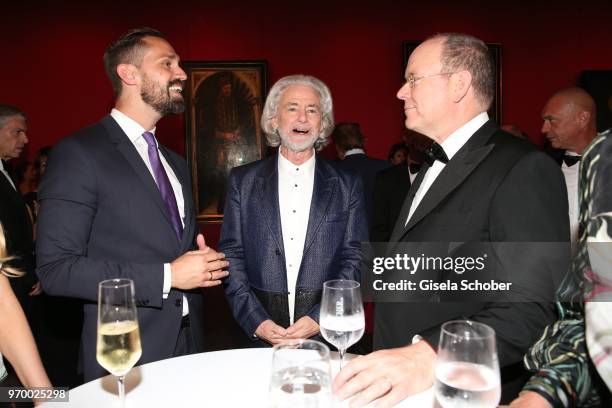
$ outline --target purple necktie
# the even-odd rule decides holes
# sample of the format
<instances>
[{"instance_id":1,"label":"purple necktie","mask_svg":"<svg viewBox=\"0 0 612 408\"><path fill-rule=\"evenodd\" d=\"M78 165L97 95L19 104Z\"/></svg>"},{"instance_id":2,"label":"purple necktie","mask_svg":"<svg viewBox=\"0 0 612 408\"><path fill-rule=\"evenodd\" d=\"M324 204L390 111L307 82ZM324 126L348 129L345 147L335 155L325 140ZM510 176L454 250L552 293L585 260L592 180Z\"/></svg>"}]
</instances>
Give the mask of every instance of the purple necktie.
<instances>
[{"instance_id":1,"label":"purple necktie","mask_svg":"<svg viewBox=\"0 0 612 408\"><path fill-rule=\"evenodd\" d=\"M148 146L148 155L153 170L154 176L162 198L165 204L173 226L179 240L181 240L183 228L181 222L175 195L166 172L161 162L154 135L150 132L144 132L143 136Z\"/></svg>"}]
</instances>

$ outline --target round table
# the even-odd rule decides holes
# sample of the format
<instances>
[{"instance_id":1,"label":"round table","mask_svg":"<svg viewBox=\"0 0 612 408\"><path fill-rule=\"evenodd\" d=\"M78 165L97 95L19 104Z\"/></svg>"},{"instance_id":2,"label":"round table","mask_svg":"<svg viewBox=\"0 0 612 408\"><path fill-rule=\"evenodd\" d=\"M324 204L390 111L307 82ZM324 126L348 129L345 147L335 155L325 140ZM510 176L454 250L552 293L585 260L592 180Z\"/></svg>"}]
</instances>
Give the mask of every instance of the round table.
<instances>
[{"instance_id":1,"label":"round table","mask_svg":"<svg viewBox=\"0 0 612 408\"><path fill-rule=\"evenodd\" d=\"M136 367L126 376L126 408L155 407L268 407L268 389L272 358L272 348L258 348L256 349L236 349L196 354L163 360ZM117 384L116 378L110 375L92 381L70 390L68 403L48 403L43 406L52 408L67 407L85 407L89 408L102 407L118 407ZM408 398L398 405L402 407L433 407L433 391L429 390ZM332 376L338 372L339 366L337 353L332 353Z\"/></svg>"}]
</instances>

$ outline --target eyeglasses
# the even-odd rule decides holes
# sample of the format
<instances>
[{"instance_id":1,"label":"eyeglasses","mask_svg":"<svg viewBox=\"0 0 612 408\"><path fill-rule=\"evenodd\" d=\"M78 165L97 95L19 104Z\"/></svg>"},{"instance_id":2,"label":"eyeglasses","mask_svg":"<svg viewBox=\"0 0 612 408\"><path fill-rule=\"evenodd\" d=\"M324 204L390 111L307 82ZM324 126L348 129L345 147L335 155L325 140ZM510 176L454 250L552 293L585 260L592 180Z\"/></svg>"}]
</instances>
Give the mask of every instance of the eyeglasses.
<instances>
[{"instance_id":1,"label":"eyeglasses","mask_svg":"<svg viewBox=\"0 0 612 408\"><path fill-rule=\"evenodd\" d=\"M428 78L446 75L451 75L457 72L446 72L444 73L440 73L428 75L424 75L419 77L415 77L413 74L409 74L406 79L406 82L411 89L413 89L417 83L423 79Z\"/></svg>"}]
</instances>

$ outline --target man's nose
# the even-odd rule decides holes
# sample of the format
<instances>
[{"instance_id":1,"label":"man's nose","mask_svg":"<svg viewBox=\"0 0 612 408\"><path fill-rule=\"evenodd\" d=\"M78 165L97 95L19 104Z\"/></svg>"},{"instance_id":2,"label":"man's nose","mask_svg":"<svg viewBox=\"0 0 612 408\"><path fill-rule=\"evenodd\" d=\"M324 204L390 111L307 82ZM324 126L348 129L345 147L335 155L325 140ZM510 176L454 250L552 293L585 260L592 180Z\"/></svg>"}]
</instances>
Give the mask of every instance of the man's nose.
<instances>
[{"instance_id":1,"label":"man's nose","mask_svg":"<svg viewBox=\"0 0 612 408\"><path fill-rule=\"evenodd\" d=\"M549 121L544 121L542 125L541 132L544 133L548 133L550 130L550 126Z\"/></svg>"},{"instance_id":2,"label":"man's nose","mask_svg":"<svg viewBox=\"0 0 612 408\"><path fill-rule=\"evenodd\" d=\"M398 91L396 95L397 98L401 100L405 100L410 97L410 93L411 89L407 81Z\"/></svg>"}]
</instances>

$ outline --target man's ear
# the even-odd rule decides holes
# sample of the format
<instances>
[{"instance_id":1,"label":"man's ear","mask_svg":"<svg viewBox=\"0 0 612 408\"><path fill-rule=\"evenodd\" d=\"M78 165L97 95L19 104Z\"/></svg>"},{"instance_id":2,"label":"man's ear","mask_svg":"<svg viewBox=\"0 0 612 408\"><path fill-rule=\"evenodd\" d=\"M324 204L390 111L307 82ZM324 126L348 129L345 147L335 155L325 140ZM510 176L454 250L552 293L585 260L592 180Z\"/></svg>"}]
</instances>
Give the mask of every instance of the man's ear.
<instances>
[{"instance_id":1,"label":"man's ear","mask_svg":"<svg viewBox=\"0 0 612 408\"><path fill-rule=\"evenodd\" d=\"M451 89L453 102L457 103L461 101L467 94L471 86L472 81L472 77L469 71L463 70L452 74L450 79L451 85Z\"/></svg>"},{"instance_id":2,"label":"man's ear","mask_svg":"<svg viewBox=\"0 0 612 408\"><path fill-rule=\"evenodd\" d=\"M274 131L277 131L278 127L278 122L277 115L275 115L275 116L271 118L271 124Z\"/></svg>"},{"instance_id":3,"label":"man's ear","mask_svg":"<svg viewBox=\"0 0 612 408\"><path fill-rule=\"evenodd\" d=\"M577 117L578 123L579 123L581 127L586 127L591 117L591 113L585 110L582 110L578 112Z\"/></svg>"},{"instance_id":4,"label":"man's ear","mask_svg":"<svg viewBox=\"0 0 612 408\"><path fill-rule=\"evenodd\" d=\"M116 69L118 75L121 79L124 84L127 85L132 86L137 84L139 79L139 74L138 70L134 65L130 64L119 64Z\"/></svg>"}]
</instances>

